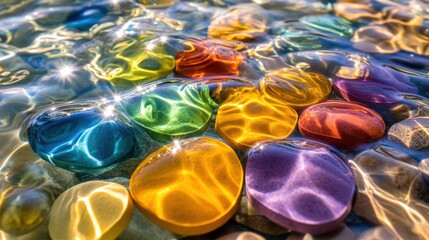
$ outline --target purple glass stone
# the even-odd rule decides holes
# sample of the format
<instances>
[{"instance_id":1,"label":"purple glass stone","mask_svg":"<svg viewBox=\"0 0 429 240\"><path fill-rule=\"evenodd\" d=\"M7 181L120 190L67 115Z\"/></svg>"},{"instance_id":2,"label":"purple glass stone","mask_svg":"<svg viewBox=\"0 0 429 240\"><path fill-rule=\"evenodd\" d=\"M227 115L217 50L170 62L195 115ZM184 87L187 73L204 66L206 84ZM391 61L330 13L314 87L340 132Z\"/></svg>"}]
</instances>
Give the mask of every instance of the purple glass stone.
<instances>
[{"instance_id":1,"label":"purple glass stone","mask_svg":"<svg viewBox=\"0 0 429 240\"><path fill-rule=\"evenodd\" d=\"M272 221L280 225L295 231L316 234L328 232L340 226L351 210L351 205L355 189L355 183L354 176L345 156L327 145L309 140L295 139L267 141L254 147L249 151L245 177L247 196L252 206Z\"/></svg>"},{"instance_id":2,"label":"purple glass stone","mask_svg":"<svg viewBox=\"0 0 429 240\"><path fill-rule=\"evenodd\" d=\"M340 74L334 77L333 82L333 88L336 94L347 101L353 101L365 104L371 107L376 107L389 108L403 99L401 93L416 94L418 91L417 87L412 84L404 74L396 73L388 69L371 65L359 65L360 70L358 76L353 75L343 76Z\"/></svg>"}]
</instances>

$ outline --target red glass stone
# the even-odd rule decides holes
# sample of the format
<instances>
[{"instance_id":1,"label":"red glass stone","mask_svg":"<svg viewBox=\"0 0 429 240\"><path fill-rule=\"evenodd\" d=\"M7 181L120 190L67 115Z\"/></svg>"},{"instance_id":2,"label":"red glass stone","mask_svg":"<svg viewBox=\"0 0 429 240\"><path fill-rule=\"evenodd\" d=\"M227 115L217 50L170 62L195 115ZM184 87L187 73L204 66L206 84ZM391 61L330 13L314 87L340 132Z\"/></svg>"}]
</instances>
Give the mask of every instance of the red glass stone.
<instances>
[{"instance_id":1,"label":"red glass stone","mask_svg":"<svg viewBox=\"0 0 429 240\"><path fill-rule=\"evenodd\" d=\"M355 103L336 101L329 101L314 105L304 110L299 119L299 129L302 135L306 137L322 141L341 148L352 149L358 148L362 144L373 142L381 138L384 134L385 128L385 124L381 117L374 111L361 105Z\"/></svg>"},{"instance_id":2,"label":"red glass stone","mask_svg":"<svg viewBox=\"0 0 429 240\"><path fill-rule=\"evenodd\" d=\"M219 75L238 75L239 71L238 69L240 64L245 58L244 54L233 49L206 41L190 41L185 43L189 48L189 49L176 54L176 72L184 76L194 78L201 78L206 76Z\"/></svg>"}]
</instances>

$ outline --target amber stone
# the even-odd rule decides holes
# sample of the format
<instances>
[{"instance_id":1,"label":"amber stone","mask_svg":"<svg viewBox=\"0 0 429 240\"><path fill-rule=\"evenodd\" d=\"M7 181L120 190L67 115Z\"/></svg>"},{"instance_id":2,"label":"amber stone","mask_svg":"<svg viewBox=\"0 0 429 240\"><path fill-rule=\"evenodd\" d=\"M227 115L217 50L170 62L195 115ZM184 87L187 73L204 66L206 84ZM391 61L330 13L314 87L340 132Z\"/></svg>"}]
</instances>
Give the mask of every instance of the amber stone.
<instances>
[{"instance_id":1,"label":"amber stone","mask_svg":"<svg viewBox=\"0 0 429 240\"><path fill-rule=\"evenodd\" d=\"M163 146L145 159L137 168L132 175L130 181L131 196L143 214L150 220L160 226L173 232L184 235L200 235L211 231L221 226L231 218L238 208L243 184L243 169L237 155L230 147L218 140L205 137L199 137L183 140L175 140L171 144Z\"/></svg>"},{"instance_id":2,"label":"amber stone","mask_svg":"<svg viewBox=\"0 0 429 240\"><path fill-rule=\"evenodd\" d=\"M269 101L273 101L291 106L292 107L304 107L323 101L330 95L332 87L328 78L318 73L306 72L300 69L290 68L282 68L282 69L271 71L266 74L264 79L260 83L260 87L264 100Z\"/></svg>"},{"instance_id":3,"label":"amber stone","mask_svg":"<svg viewBox=\"0 0 429 240\"><path fill-rule=\"evenodd\" d=\"M384 134L385 128L385 124L382 118L374 111L361 105L355 103L336 101L329 101L311 106L304 110L299 119L299 130L303 136L326 142L332 145L343 148L352 149L357 148L362 144L373 142L381 138Z\"/></svg>"},{"instance_id":4,"label":"amber stone","mask_svg":"<svg viewBox=\"0 0 429 240\"><path fill-rule=\"evenodd\" d=\"M241 150L245 150L251 147L260 141L265 140L286 138L291 134L295 127L298 116L294 109L283 104L265 102L258 91L254 88L253 92L250 88L246 87L236 91L234 95L230 96L219 108L216 120L215 128L218 134L225 140L235 147Z\"/></svg>"},{"instance_id":5,"label":"amber stone","mask_svg":"<svg viewBox=\"0 0 429 240\"><path fill-rule=\"evenodd\" d=\"M101 181L90 181L74 186L59 196L52 206L51 215L49 223L49 234L53 240L82 239L116 239L128 225L131 219L134 210L132 201L126 188L116 183Z\"/></svg>"},{"instance_id":6,"label":"amber stone","mask_svg":"<svg viewBox=\"0 0 429 240\"><path fill-rule=\"evenodd\" d=\"M189 41L185 43L189 49L176 54L176 72L184 76L194 78L201 78L205 76L222 75L238 75L240 63L244 60L244 54L241 53L233 49L207 41Z\"/></svg>"},{"instance_id":7,"label":"amber stone","mask_svg":"<svg viewBox=\"0 0 429 240\"><path fill-rule=\"evenodd\" d=\"M222 39L243 41L245 42L255 40L255 38L261 35L265 34L267 28L266 24L267 20L263 13L263 9L256 5L246 4L242 4L244 5L235 6L228 9L227 12L222 12L216 15L210 24L208 31L208 36Z\"/></svg>"}]
</instances>

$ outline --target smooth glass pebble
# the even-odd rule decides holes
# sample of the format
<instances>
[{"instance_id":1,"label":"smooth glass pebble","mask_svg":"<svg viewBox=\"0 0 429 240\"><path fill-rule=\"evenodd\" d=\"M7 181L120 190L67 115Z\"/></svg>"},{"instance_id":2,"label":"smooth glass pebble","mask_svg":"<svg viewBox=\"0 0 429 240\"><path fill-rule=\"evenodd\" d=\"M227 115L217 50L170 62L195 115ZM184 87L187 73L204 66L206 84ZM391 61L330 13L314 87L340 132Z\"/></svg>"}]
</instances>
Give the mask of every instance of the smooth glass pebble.
<instances>
[{"instance_id":1,"label":"smooth glass pebble","mask_svg":"<svg viewBox=\"0 0 429 240\"><path fill-rule=\"evenodd\" d=\"M239 75L239 64L244 61L245 55L233 49L207 41L189 41L185 43L189 49L176 54L176 72L181 75L193 78L201 78L206 76L221 75Z\"/></svg>"},{"instance_id":2,"label":"smooth glass pebble","mask_svg":"<svg viewBox=\"0 0 429 240\"><path fill-rule=\"evenodd\" d=\"M351 26L351 22L343 18L334 16L326 15L316 15L312 16L305 16L299 20L309 26L322 31L331 33L339 36L346 37L351 37L353 34L353 29Z\"/></svg>"},{"instance_id":3,"label":"smooth glass pebble","mask_svg":"<svg viewBox=\"0 0 429 240\"><path fill-rule=\"evenodd\" d=\"M176 3L178 1L176 0L135 0L138 2L142 4L146 7L151 8L164 8L172 5Z\"/></svg>"},{"instance_id":4,"label":"smooth glass pebble","mask_svg":"<svg viewBox=\"0 0 429 240\"><path fill-rule=\"evenodd\" d=\"M78 11L73 12L68 16L66 20L65 27L68 29L82 31L88 31L92 26L101 22L103 18L107 16L108 14L108 9L105 8L101 6L97 6L99 7L89 7L81 9Z\"/></svg>"},{"instance_id":5,"label":"smooth glass pebble","mask_svg":"<svg viewBox=\"0 0 429 240\"><path fill-rule=\"evenodd\" d=\"M327 145L310 140L298 139L266 141L252 148L248 154L245 179L246 185L246 194L251 204L260 212L272 221L294 231L316 234L328 232L340 226L350 212L355 189L355 182L353 174L346 157Z\"/></svg>"},{"instance_id":6,"label":"smooth glass pebble","mask_svg":"<svg viewBox=\"0 0 429 240\"><path fill-rule=\"evenodd\" d=\"M263 9L256 5L248 4L242 4L240 5L234 6L227 10L227 12L221 12L214 16L214 18L211 22L208 29L208 36L213 38L217 38L229 40L235 40L247 42L248 41L252 41L259 36L265 34L267 28L266 23L267 23L267 19L263 13Z\"/></svg>"},{"instance_id":7,"label":"smooth glass pebble","mask_svg":"<svg viewBox=\"0 0 429 240\"><path fill-rule=\"evenodd\" d=\"M51 208L52 200L48 193L48 192L35 188L16 188L2 189L2 193L0 197L0 230L13 235L21 235L30 232L40 225L40 224L48 219L48 214ZM7 184L1 183L2 187Z\"/></svg>"},{"instance_id":8,"label":"smooth glass pebble","mask_svg":"<svg viewBox=\"0 0 429 240\"><path fill-rule=\"evenodd\" d=\"M130 181L130 190L134 201L145 216L156 224L173 232L184 235L197 235L209 232L221 226L231 218L237 210L242 191L243 177L243 169L237 156L231 148L222 142L211 138L203 137L175 141L159 149L146 158L137 168L132 175Z\"/></svg>"},{"instance_id":9,"label":"smooth glass pebble","mask_svg":"<svg viewBox=\"0 0 429 240\"><path fill-rule=\"evenodd\" d=\"M58 197L54 203L50 212L49 231L50 237L54 240L63 240L86 239L90 240L97 239L116 239L125 229L128 225L132 217L134 209L132 200L127 189L121 185L115 183L103 181L91 181L79 184L69 189Z\"/></svg>"},{"instance_id":10,"label":"smooth glass pebble","mask_svg":"<svg viewBox=\"0 0 429 240\"><path fill-rule=\"evenodd\" d=\"M148 91L139 92L129 98L122 101L123 108L133 121L154 139L162 142L194 135L203 132L209 125L212 117L213 107L217 105L210 96L209 89L204 85L197 86L191 85L182 85L178 83L169 83L159 85Z\"/></svg>"},{"instance_id":11,"label":"smooth glass pebble","mask_svg":"<svg viewBox=\"0 0 429 240\"><path fill-rule=\"evenodd\" d=\"M260 88L262 93L262 97L265 101L270 102L274 101L280 104L284 104L296 108L308 106L325 100L330 96L331 90L331 84L328 78L318 73L307 72L300 69L290 68L281 69L267 72L264 79L260 83Z\"/></svg>"},{"instance_id":12,"label":"smooth glass pebble","mask_svg":"<svg viewBox=\"0 0 429 240\"><path fill-rule=\"evenodd\" d=\"M105 58L98 63L102 66L105 77L116 85L130 85L148 82L162 78L173 72L175 65L175 58L167 52L165 44L163 43L161 39L145 39L147 38L137 39L128 38L114 44L112 48L108 50Z\"/></svg>"},{"instance_id":13,"label":"smooth glass pebble","mask_svg":"<svg viewBox=\"0 0 429 240\"><path fill-rule=\"evenodd\" d=\"M329 101L313 105L304 110L300 116L298 123L299 129L303 136L322 141L338 147L351 149L360 147L360 145L376 141L383 137L385 129L385 124L382 118L374 111L359 104L339 101Z\"/></svg>"},{"instance_id":14,"label":"smooth glass pebble","mask_svg":"<svg viewBox=\"0 0 429 240\"><path fill-rule=\"evenodd\" d=\"M90 105L67 105L57 108L51 108L39 114L30 122L28 132L28 140L34 152L41 158L57 166L71 171L92 174L97 174L111 168L116 164L126 160L133 156L137 144L136 136L131 126L123 121L112 112L112 109L97 109Z\"/></svg>"},{"instance_id":15,"label":"smooth glass pebble","mask_svg":"<svg viewBox=\"0 0 429 240\"><path fill-rule=\"evenodd\" d=\"M241 150L245 150L251 147L260 141L264 140L285 138L289 136L295 128L298 116L294 109L284 104L274 103L268 103L263 101L257 89L241 88L241 91L237 91L234 97L229 97L226 101L222 103L218 110L215 127L216 131L220 137L235 147Z\"/></svg>"}]
</instances>

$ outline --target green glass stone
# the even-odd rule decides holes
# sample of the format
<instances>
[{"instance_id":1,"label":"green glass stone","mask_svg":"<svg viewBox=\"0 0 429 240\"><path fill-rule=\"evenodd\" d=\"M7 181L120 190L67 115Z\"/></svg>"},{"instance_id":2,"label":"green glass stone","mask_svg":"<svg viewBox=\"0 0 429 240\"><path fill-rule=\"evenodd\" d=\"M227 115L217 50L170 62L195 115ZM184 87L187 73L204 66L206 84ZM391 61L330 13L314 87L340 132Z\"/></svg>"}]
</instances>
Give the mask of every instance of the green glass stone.
<instances>
[{"instance_id":1,"label":"green glass stone","mask_svg":"<svg viewBox=\"0 0 429 240\"><path fill-rule=\"evenodd\" d=\"M122 105L124 110L136 124L140 127L154 139L161 142L165 142L174 139L191 136L204 131L209 124L213 113L213 108L216 104L210 96L209 88L205 85L182 85L178 83L166 83L168 84L155 85L146 89L134 93L129 97L124 99Z\"/></svg>"},{"instance_id":2,"label":"green glass stone","mask_svg":"<svg viewBox=\"0 0 429 240\"><path fill-rule=\"evenodd\" d=\"M318 16L307 16L300 19L301 22L311 27L316 29L338 35L338 36L347 37L351 37L353 34L353 29L351 26L351 22L347 21L347 20L340 17L325 15L322 15Z\"/></svg>"}]
</instances>

